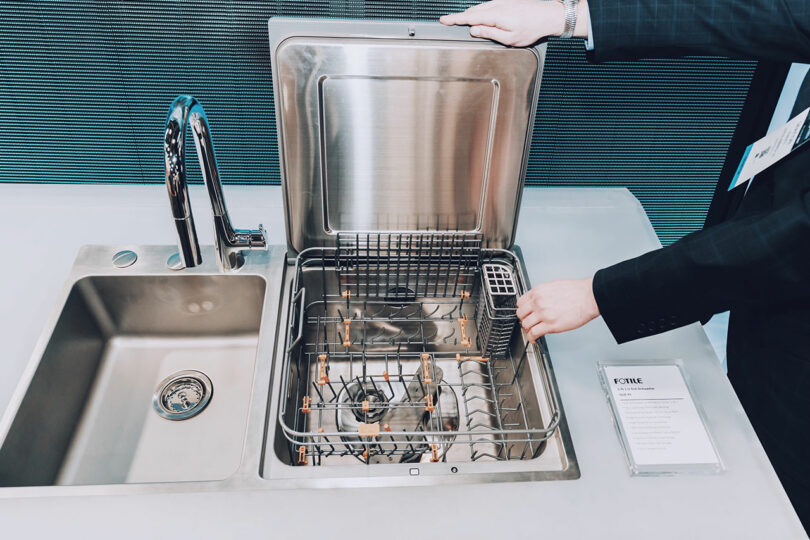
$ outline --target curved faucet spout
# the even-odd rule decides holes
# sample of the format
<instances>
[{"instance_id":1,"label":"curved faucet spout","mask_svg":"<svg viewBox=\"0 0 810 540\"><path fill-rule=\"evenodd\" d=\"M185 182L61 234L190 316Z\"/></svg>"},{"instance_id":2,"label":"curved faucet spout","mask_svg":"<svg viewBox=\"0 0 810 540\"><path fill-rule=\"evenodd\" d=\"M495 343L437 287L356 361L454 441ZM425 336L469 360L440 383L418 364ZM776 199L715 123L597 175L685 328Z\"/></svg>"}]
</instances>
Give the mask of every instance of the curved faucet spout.
<instances>
[{"instance_id":1,"label":"curved faucet spout","mask_svg":"<svg viewBox=\"0 0 810 540\"><path fill-rule=\"evenodd\" d=\"M167 116L164 141L166 180L172 213L177 233L179 255L185 267L199 266L202 260L187 189L185 161L185 128L190 124L203 177L213 210L215 230L215 242L220 270L237 270L244 262L244 250L267 249L266 234L261 224L258 229L234 229L229 218L220 181L210 129L204 110L193 96L180 96L174 100Z\"/></svg>"}]
</instances>

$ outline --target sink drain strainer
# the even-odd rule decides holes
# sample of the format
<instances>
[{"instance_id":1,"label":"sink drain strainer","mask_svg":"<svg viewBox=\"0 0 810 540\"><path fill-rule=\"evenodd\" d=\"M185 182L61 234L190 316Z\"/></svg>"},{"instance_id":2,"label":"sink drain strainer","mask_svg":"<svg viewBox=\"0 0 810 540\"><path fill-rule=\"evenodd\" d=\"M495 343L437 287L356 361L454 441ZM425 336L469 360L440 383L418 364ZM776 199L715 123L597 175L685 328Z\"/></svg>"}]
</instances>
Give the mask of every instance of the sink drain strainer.
<instances>
[{"instance_id":1,"label":"sink drain strainer","mask_svg":"<svg viewBox=\"0 0 810 540\"><path fill-rule=\"evenodd\" d=\"M191 370L186 370L170 375L159 384L153 398L153 405L156 411L161 417L171 420L184 420L195 416L204 410L211 398L213 391L211 380L202 372Z\"/></svg>"}]
</instances>

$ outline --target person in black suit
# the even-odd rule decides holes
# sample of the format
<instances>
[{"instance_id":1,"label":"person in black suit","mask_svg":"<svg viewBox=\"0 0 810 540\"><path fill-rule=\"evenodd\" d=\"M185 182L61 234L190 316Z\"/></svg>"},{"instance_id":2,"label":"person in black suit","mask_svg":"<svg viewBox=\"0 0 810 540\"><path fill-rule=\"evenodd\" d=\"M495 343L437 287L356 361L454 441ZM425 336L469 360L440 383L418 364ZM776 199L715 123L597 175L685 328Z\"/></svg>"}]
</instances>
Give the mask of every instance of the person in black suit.
<instances>
[{"instance_id":1,"label":"person in black suit","mask_svg":"<svg viewBox=\"0 0 810 540\"><path fill-rule=\"evenodd\" d=\"M806 529L810 530L810 143L755 178L734 216L723 223L691 234L669 246L600 270L592 278L551 282L538 285L520 299L518 316L531 339L576 328L601 315L617 341L621 343L708 319L715 313L731 310L727 350L728 375L776 471ZM608 0L552 1L530 0L494 0L442 18L444 24L469 25L471 34L515 46L528 46L547 36L564 34L589 38L595 61L700 54L783 62L810 62L810 0ZM794 115L810 106L810 74L793 110Z\"/></svg>"}]
</instances>

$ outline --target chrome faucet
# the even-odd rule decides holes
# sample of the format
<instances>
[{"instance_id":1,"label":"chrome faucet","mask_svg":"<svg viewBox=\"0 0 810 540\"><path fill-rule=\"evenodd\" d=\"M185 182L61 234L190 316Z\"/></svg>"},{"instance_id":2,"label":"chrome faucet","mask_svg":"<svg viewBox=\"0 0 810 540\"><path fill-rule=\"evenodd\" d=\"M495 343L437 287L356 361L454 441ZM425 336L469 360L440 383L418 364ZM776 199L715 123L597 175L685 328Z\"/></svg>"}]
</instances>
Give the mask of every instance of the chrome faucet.
<instances>
[{"instance_id":1,"label":"chrome faucet","mask_svg":"<svg viewBox=\"0 0 810 540\"><path fill-rule=\"evenodd\" d=\"M187 189L185 162L185 128L190 122L203 177L209 196L213 212L215 231L215 243L220 271L236 270L244 264L244 250L267 250L266 232L260 224L258 229L245 230L233 228L226 208L209 126L203 108L194 97L184 95L175 99L167 115L164 143L167 190L177 233L179 256L185 268L199 265L202 260Z\"/></svg>"}]
</instances>

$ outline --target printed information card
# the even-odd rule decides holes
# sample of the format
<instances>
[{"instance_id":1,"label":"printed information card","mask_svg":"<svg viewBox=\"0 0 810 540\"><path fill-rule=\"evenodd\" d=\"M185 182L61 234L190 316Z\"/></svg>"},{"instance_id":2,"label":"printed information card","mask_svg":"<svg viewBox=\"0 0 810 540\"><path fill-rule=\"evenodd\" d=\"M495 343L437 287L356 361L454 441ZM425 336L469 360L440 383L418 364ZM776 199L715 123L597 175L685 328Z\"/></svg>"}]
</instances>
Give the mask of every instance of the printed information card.
<instances>
[{"instance_id":1,"label":"printed information card","mask_svg":"<svg viewBox=\"0 0 810 540\"><path fill-rule=\"evenodd\" d=\"M603 375L632 467L636 470L651 466L674 466L676 470L681 466L708 466L712 468L720 468L720 462L701 416L693 400L680 368L676 364L642 365L603 365Z\"/></svg>"}]
</instances>

